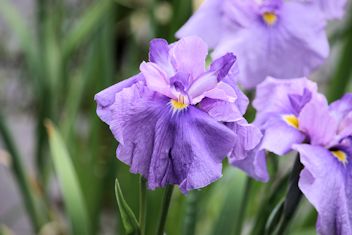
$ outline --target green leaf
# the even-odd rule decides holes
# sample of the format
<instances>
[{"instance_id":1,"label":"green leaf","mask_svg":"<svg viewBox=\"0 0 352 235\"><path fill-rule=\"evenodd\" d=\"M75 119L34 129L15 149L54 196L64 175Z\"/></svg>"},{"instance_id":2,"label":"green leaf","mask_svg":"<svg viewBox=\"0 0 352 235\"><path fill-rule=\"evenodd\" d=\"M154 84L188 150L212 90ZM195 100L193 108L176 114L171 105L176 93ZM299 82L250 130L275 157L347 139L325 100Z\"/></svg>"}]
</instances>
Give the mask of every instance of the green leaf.
<instances>
[{"instance_id":1,"label":"green leaf","mask_svg":"<svg viewBox=\"0 0 352 235\"><path fill-rule=\"evenodd\" d=\"M112 0L102 0L96 2L93 6L89 7L84 14L78 21L71 32L69 32L63 42L63 54L66 59L73 51L73 50L77 48L79 44L81 44L84 39L88 37L94 30L98 28L99 23L101 19L105 17L106 13L112 5Z\"/></svg>"},{"instance_id":2,"label":"green leaf","mask_svg":"<svg viewBox=\"0 0 352 235\"><path fill-rule=\"evenodd\" d=\"M133 212L125 200L120 187L118 179L116 179L115 184L115 190L116 198L123 225L128 235L133 234L139 234L140 230L139 225L135 216Z\"/></svg>"},{"instance_id":3,"label":"green leaf","mask_svg":"<svg viewBox=\"0 0 352 235\"><path fill-rule=\"evenodd\" d=\"M9 0L0 0L0 15L5 21L16 36L19 42L21 48L24 52L27 59L28 65L32 71L37 71L39 63L38 56L38 46L34 37L30 30L32 28L26 25L26 19L21 16L15 7L11 4Z\"/></svg>"},{"instance_id":4,"label":"green leaf","mask_svg":"<svg viewBox=\"0 0 352 235\"><path fill-rule=\"evenodd\" d=\"M80 186L73 164L66 147L64 143L60 134L55 127L52 122L47 120L45 124L47 128L49 136L49 142L51 153L53 160L54 167L56 171L63 195L64 199L65 206L72 225L73 234L91 234L91 230L89 226L88 211L87 213L86 205Z\"/></svg>"}]
</instances>

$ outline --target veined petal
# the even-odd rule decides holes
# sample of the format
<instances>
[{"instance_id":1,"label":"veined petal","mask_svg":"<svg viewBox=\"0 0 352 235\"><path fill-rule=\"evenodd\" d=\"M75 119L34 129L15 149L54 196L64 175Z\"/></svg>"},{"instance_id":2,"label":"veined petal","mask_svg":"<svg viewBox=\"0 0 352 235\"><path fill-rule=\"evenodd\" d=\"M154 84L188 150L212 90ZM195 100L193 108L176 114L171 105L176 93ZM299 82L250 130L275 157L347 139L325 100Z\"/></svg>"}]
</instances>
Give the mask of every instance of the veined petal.
<instances>
[{"instance_id":1,"label":"veined petal","mask_svg":"<svg viewBox=\"0 0 352 235\"><path fill-rule=\"evenodd\" d=\"M198 37L191 36L180 39L177 43L176 42L170 50L172 57L172 63L177 72L182 72L187 73L191 75L193 79L197 78L200 74L204 73L205 69L205 60L208 53L208 48L206 43L202 39Z\"/></svg>"},{"instance_id":2,"label":"veined petal","mask_svg":"<svg viewBox=\"0 0 352 235\"><path fill-rule=\"evenodd\" d=\"M207 98L202 100L200 104L200 108L206 112L212 117L218 121L221 122L235 122L239 121L243 119L243 115L240 110L236 103L232 103L219 100L215 100Z\"/></svg>"},{"instance_id":3,"label":"veined petal","mask_svg":"<svg viewBox=\"0 0 352 235\"><path fill-rule=\"evenodd\" d=\"M298 144L303 142L305 138L305 135L295 128L289 125L281 120L272 120L272 123L268 124L265 129L263 138L262 143L262 148L272 152L278 155L283 155L291 151L293 144Z\"/></svg>"},{"instance_id":4,"label":"veined petal","mask_svg":"<svg viewBox=\"0 0 352 235\"><path fill-rule=\"evenodd\" d=\"M300 159L305 168L303 170L300 175L299 186L301 190L310 202L311 202L318 212L317 232L322 235L341 234L351 234L352 228L352 206L350 202L350 197L352 194L352 176L350 168L348 169L344 169L345 167L335 159L329 151L322 147L303 144L305 145L295 145L293 148L297 150L300 154Z\"/></svg>"},{"instance_id":5,"label":"veined petal","mask_svg":"<svg viewBox=\"0 0 352 235\"><path fill-rule=\"evenodd\" d=\"M192 102L196 104L197 103L198 103L205 97L206 97L217 100L221 100L229 102L235 102L237 99L237 95L235 91L231 86L226 83L222 82L219 82L214 88L210 90L205 92L201 95L192 99Z\"/></svg>"},{"instance_id":6,"label":"veined petal","mask_svg":"<svg viewBox=\"0 0 352 235\"><path fill-rule=\"evenodd\" d=\"M159 65L167 74L168 76L172 76L174 73L174 69L172 66L169 54L169 46L167 41L163 39L159 38L151 40L150 44L149 57L149 61Z\"/></svg>"},{"instance_id":7,"label":"veined petal","mask_svg":"<svg viewBox=\"0 0 352 235\"><path fill-rule=\"evenodd\" d=\"M171 98L173 98L170 92L170 87L169 78L168 78L166 73L156 64L151 62L143 62L140 66L140 70L144 76L148 88L159 93L167 96Z\"/></svg>"},{"instance_id":8,"label":"veined petal","mask_svg":"<svg viewBox=\"0 0 352 235\"><path fill-rule=\"evenodd\" d=\"M229 128L212 118L204 112L194 107L190 106L182 112L174 113L169 105L169 101L166 97L155 94L146 87L142 87L136 84L130 88L126 89L116 95L116 100L113 106L113 120L110 127L115 136L120 142L117 152L118 159L131 166L130 171L134 173L141 173L148 181L148 188L153 189L170 184L177 184L184 193L192 189L203 187L221 177L222 161L233 146L235 135Z\"/></svg>"},{"instance_id":9,"label":"veined petal","mask_svg":"<svg viewBox=\"0 0 352 235\"><path fill-rule=\"evenodd\" d=\"M122 81L112 86L107 88L100 92L96 94L94 98L97 103L97 114L103 121L109 125L111 121L112 117L110 107L115 101L115 98L116 94L126 88L130 87L136 83L142 81L144 81L144 78L142 74L138 74L128 79Z\"/></svg>"},{"instance_id":10,"label":"veined petal","mask_svg":"<svg viewBox=\"0 0 352 235\"><path fill-rule=\"evenodd\" d=\"M327 146L333 139L336 134L338 126L335 118L331 116L327 105L318 101L314 100L305 105L305 106L300 113L298 118L299 122L299 129L308 135L310 143L313 145L318 145Z\"/></svg>"},{"instance_id":11,"label":"veined petal","mask_svg":"<svg viewBox=\"0 0 352 235\"><path fill-rule=\"evenodd\" d=\"M192 104L196 104L201 101L201 99L204 97L204 93L216 87L218 83L217 76L218 75L214 72L208 72L203 75L193 82L188 91L188 93L191 99Z\"/></svg>"},{"instance_id":12,"label":"veined petal","mask_svg":"<svg viewBox=\"0 0 352 235\"><path fill-rule=\"evenodd\" d=\"M232 157L229 158L230 164L242 170L251 177L259 181L266 182L269 180L269 175L267 169L265 150L259 150L257 147L256 149L252 150L247 153L247 157L241 160L237 160L236 158Z\"/></svg>"}]
</instances>

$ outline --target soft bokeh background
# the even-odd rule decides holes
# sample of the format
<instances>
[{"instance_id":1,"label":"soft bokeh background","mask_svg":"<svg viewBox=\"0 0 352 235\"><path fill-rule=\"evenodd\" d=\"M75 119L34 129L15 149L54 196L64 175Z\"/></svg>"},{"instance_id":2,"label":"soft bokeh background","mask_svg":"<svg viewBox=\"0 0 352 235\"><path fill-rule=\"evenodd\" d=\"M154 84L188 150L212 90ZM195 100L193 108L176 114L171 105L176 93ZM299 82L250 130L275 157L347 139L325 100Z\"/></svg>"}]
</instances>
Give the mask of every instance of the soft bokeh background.
<instances>
[{"instance_id":1,"label":"soft bokeh background","mask_svg":"<svg viewBox=\"0 0 352 235\"><path fill-rule=\"evenodd\" d=\"M128 173L128 168L115 158L116 143L107 127L97 118L95 111L94 94L106 87L137 73L140 61L147 59L148 43L153 37L162 37L174 41L174 34L202 1L178 0L0 0L0 234L125 234L117 209L114 191L114 179L119 178L126 201L138 216L138 176ZM175 189L166 229L167 234L229 234L235 230L243 201L248 201L249 205L245 213L243 234L256 235L265 225L265 220L287 191L287 175L292 165L293 157L278 160L275 156L268 156L272 180L269 184L254 183L247 187L248 181L243 173L225 165L223 178L206 189L192 192L186 197ZM319 82L320 90L326 93L331 101L338 98L346 91L351 91L352 55L352 14L348 10L343 20L328 23L328 30L332 50L328 60L311 78ZM316 213L305 199L301 204L289 229L289 234L315 234ZM148 193L147 234L153 234L159 213L162 189ZM249 190L251 196L242 198L245 189ZM47 129L51 130L51 151Z\"/></svg>"}]
</instances>

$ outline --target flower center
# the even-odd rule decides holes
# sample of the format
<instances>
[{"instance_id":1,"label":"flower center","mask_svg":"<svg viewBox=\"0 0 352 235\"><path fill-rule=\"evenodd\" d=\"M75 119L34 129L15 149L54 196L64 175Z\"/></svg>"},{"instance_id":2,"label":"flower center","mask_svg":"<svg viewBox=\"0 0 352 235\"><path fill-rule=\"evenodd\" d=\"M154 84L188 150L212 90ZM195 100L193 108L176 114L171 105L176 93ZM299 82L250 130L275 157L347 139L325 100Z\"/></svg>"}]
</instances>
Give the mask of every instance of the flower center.
<instances>
[{"instance_id":1,"label":"flower center","mask_svg":"<svg viewBox=\"0 0 352 235\"><path fill-rule=\"evenodd\" d=\"M332 155L338 159L339 161L345 165L348 163L347 156L348 155L344 152L340 150L335 150L337 151L331 151Z\"/></svg>"},{"instance_id":2,"label":"flower center","mask_svg":"<svg viewBox=\"0 0 352 235\"><path fill-rule=\"evenodd\" d=\"M270 26L276 23L277 19L277 15L275 13L271 12L264 12L262 16L263 19L266 24Z\"/></svg>"},{"instance_id":3,"label":"flower center","mask_svg":"<svg viewBox=\"0 0 352 235\"><path fill-rule=\"evenodd\" d=\"M184 109L188 107L188 105L185 101L185 97L181 95L180 95L178 99L177 100L171 99L171 101L170 102L174 110L180 110Z\"/></svg>"},{"instance_id":4,"label":"flower center","mask_svg":"<svg viewBox=\"0 0 352 235\"><path fill-rule=\"evenodd\" d=\"M294 115L283 115L283 118L286 123L291 126L297 129L299 128L299 122L298 118Z\"/></svg>"}]
</instances>

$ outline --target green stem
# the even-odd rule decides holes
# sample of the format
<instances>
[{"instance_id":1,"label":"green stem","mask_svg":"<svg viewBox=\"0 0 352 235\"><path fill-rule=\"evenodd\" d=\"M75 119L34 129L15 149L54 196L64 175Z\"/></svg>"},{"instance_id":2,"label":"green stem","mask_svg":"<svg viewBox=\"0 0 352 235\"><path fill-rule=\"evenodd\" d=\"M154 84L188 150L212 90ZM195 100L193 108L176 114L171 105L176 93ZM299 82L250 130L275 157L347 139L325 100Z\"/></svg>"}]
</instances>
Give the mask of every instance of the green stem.
<instances>
[{"instance_id":1,"label":"green stem","mask_svg":"<svg viewBox=\"0 0 352 235\"><path fill-rule=\"evenodd\" d=\"M170 204L171 200L171 198L174 187L173 185L168 185L165 190L162 203L162 207L158 226L157 235L162 235L164 234L164 230L167 217Z\"/></svg>"},{"instance_id":2,"label":"green stem","mask_svg":"<svg viewBox=\"0 0 352 235\"><path fill-rule=\"evenodd\" d=\"M298 157L297 155L294 166L292 170L289 189L284 203L283 216L282 214L281 220L279 224L275 234L278 235L283 235L286 230L298 207L302 197L302 193L298 186L299 177L300 173L303 168L303 166L299 159L299 155Z\"/></svg>"},{"instance_id":3,"label":"green stem","mask_svg":"<svg viewBox=\"0 0 352 235\"><path fill-rule=\"evenodd\" d=\"M146 180L145 180L142 175L140 178L140 182L139 201L139 220L141 235L143 235L145 234L145 230L146 212Z\"/></svg>"},{"instance_id":4,"label":"green stem","mask_svg":"<svg viewBox=\"0 0 352 235\"><path fill-rule=\"evenodd\" d=\"M243 223L245 216L246 211L249 197L250 192L253 181L250 177L247 177L246 182L245 189L243 194L239 212L237 220L235 229L234 230L234 235L240 235L242 231Z\"/></svg>"},{"instance_id":5,"label":"green stem","mask_svg":"<svg viewBox=\"0 0 352 235\"><path fill-rule=\"evenodd\" d=\"M2 137L5 145L10 153L12 162L11 167L22 195L25 207L34 229L37 233L40 230L42 223L37 213L35 205L34 196L29 183L27 179L28 179L28 175L25 170L19 153L12 138L3 118L0 112L0 134Z\"/></svg>"},{"instance_id":6,"label":"green stem","mask_svg":"<svg viewBox=\"0 0 352 235\"><path fill-rule=\"evenodd\" d=\"M191 191L187 197L186 206L186 213L184 221L184 225L183 232L182 234L187 235L194 235L195 233L196 224L198 212L198 204L200 193L200 192L195 191Z\"/></svg>"}]
</instances>

